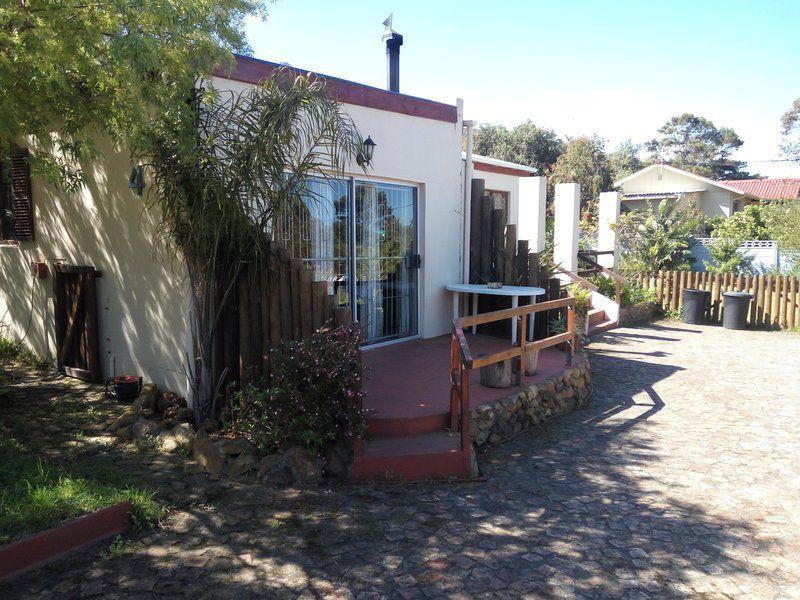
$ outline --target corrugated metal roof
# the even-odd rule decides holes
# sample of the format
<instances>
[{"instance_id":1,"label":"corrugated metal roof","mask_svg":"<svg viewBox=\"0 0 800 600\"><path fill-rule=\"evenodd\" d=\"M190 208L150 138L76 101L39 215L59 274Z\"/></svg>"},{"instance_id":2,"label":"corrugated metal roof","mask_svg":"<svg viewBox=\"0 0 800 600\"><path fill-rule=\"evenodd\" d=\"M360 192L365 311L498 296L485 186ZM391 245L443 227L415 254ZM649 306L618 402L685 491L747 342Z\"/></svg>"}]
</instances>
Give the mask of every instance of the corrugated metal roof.
<instances>
[{"instance_id":1,"label":"corrugated metal roof","mask_svg":"<svg viewBox=\"0 0 800 600\"><path fill-rule=\"evenodd\" d=\"M734 188L748 195L763 199L800 199L800 179L786 179L760 179L738 180L726 180L720 183Z\"/></svg>"}]
</instances>

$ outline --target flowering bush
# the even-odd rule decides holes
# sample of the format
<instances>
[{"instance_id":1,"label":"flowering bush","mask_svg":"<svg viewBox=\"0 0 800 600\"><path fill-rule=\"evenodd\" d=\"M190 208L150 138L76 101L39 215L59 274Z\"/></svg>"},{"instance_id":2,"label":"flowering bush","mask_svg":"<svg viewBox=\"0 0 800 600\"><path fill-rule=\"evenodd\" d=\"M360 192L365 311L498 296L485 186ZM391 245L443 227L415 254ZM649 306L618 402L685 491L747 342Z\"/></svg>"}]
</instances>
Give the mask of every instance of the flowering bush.
<instances>
[{"instance_id":1,"label":"flowering bush","mask_svg":"<svg viewBox=\"0 0 800 600\"><path fill-rule=\"evenodd\" d=\"M357 326L347 326L331 330L319 330L306 340L285 343L271 353L272 376L269 383L250 384L234 394L234 410L233 427L255 444L261 453L268 454L292 445L300 445L316 451L342 438L353 438L362 434L365 427L365 416L362 407L362 390L360 354L361 333Z\"/></svg>"}]
</instances>

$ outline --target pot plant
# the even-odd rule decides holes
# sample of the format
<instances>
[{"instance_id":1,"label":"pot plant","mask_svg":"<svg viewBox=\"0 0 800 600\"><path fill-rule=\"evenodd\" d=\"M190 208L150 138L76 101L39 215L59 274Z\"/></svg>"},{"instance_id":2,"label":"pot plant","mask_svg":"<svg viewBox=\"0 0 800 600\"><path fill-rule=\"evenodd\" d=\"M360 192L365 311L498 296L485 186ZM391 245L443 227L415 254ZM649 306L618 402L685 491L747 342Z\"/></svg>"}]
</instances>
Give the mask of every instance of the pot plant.
<instances>
[{"instance_id":1,"label":"pot plant","mask_svg":"<svg viewBox=\"0 0 800 600\"><path fill-rule=\"evenodd\" d=\"M591 293L589 289L583 287L578 284L572 284L568 290L570 295L575 301L573 306L574 310L574 329L576 333L580 338L582 344L587 336L588 338L588 322L587 317L591 304Z\"/></svg>"}]
</instances>

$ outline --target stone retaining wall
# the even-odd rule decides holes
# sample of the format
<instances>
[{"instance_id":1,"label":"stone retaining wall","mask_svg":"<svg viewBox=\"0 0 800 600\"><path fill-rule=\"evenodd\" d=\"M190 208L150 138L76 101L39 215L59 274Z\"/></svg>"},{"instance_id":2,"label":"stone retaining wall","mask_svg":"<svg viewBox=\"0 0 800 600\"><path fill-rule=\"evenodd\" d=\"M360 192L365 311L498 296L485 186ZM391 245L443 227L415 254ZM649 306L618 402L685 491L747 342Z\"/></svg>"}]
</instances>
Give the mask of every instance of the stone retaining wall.
<instances>
[{"instance_id":1,"label":"stone retaining wall","mask_svg":"<svg viewBox=\"0 0 800 600\"><path fill-rule=\"evenodd\" d=\"M473 442L478 446L500 442L528 428L540 424L554 416L567 413L585 405L591 393L591 374L589 362L584 352L580 351L576 354L574 367L565 367L564 371L545 380L517 391L507 397L471 408L471 434Z\"/></svg>"}]
</instances>

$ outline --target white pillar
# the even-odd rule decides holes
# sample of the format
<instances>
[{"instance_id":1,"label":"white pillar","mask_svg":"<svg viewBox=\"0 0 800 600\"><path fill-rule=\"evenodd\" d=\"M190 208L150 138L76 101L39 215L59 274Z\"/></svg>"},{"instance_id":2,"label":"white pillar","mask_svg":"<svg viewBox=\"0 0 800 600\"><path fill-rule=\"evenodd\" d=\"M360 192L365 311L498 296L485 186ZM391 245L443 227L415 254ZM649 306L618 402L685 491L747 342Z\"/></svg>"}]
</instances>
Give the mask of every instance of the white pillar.
<instances>
[{"instance_id":1,"label":"white pillar","mask_svg":"<svg viewBox=\"0 0 800 600\"><path fill-rule=\"evenodd\" d=\"M574 183L556 184L554 207L555 214L554 227L554 263L569 271L577 272L577 255L579 244L580 184Z\"/></svg>"},{"instance_id":2,"label":"white pillar","mask_svg":"<svg viewBox=\"0 0 800 600\"><path fill-rule=\"evenodd\" d=\"M613 191L600 193L599 200L598 231L598 250L603 251L614 250L614 255L599 255L598 260L599 263L609 269L616 270L619 264L619 253L616 230L612 227L618 222L620 214L620 193Z\"/></svg>"},{"instance_id":3,"label":"white pillar","mask_svg":"<svg viewBox=\"0 0 800 600\"><path fill-rule=\"evenodd\" d=\"M529 251L538 253L543 251L545 247L546 199L546 177L541 176L537 177L519 178L519 205L518 228L518 240L529 240Z\"/></svg>"}]
</instances>

